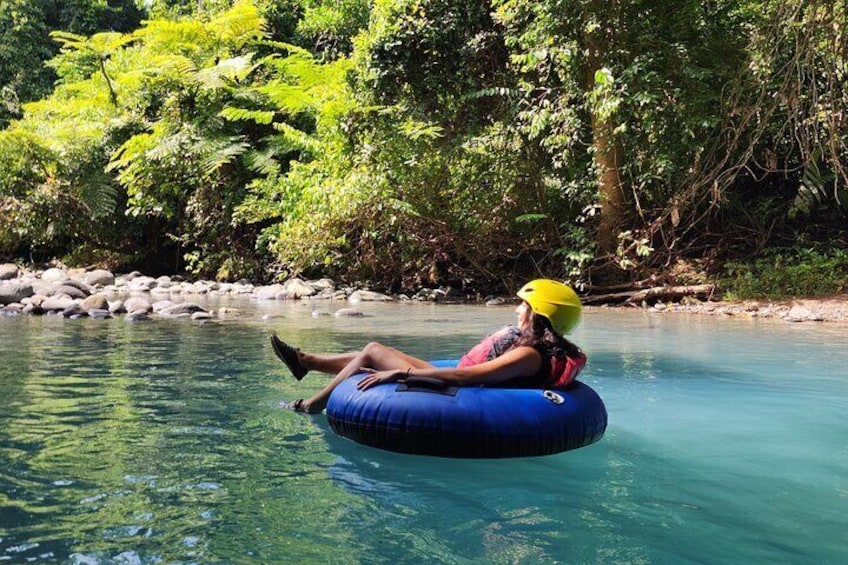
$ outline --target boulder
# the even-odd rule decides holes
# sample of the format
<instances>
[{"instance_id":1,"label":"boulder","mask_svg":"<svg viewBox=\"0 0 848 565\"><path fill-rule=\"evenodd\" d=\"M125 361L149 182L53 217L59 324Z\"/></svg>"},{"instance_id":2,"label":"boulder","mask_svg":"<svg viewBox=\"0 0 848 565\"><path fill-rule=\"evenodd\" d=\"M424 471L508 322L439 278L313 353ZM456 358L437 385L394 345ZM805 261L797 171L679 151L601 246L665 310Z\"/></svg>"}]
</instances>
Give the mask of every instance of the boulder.
<instances>
[{"instance_id":1,"label":"boulder","mask_svg":"<svg viewBox=\"0 0 848 565\"><path fill-rule=\"evenodd\" d=\"M284 289L282 285L278 284L272 284L274 285L258 287L255 291L255 295L257 299L262 300L271 300L276 299L277 294L281 293Z\"/></svg>"},{"instance_id":2,"label":"boulder","mask_svg":"<svg viewBox=\"0 0 848 565\"><path fill-rule=\"evenodd\" d=\"M84 299L80 305L84 311L88 312L91 316L91 310L104 310L108 313L109 306L106 297L97 293Z\"/></svg>"},{"instance_id":3,"label":"boulder","mask_svg":"<svg viewBox=\"0 0 848 565\"><path fill-rule=\"evenodd\" d=\"M169 300L159 300L154 302L151 306L153 312L158 313L174 305L174 303Z\"/></svg>"},{"instance_id":4,"label":"boulder","mask_svg":"<svg viewBox=\"0 0 848 565\"><path fill-rule=\"evenodd\" d=\"M21 303L13 303L0 308L0 315L10 317L19 315L23 311L24 307Z\"/></svg>"},{"instance_id":5,"label":"boulder","mask_svg":"<svg viewBox=\"0 0 848 565\"><path fill-rule=\"evenodd\" d=\"M174 304L165 308L164 308L159 312L163 315L169 316L192 315L199 312L205 312L207 311L198 305L198 304L190 302L183 302L185 303Z\"/></svg>"},{"instance_id":6,"label":"boulder","mask_svg":"<svg viewBox=\"0 0 848 565\"><path fill-rule=\"evenodd\" d=\"M102 286L111 285L115 283L115 278L114 274L107 270L101 269L97 269L84 274L81 278L86 284L93 286L99 285Z\"/></svg>"},{"instance_id":7,"label":"boulder","mask_svg":"<svg viewBox=\"0 0 848 565\"><path fill-rule=\"evenodd\" d=\"M108 309L111 314L122 313L126 313L127 311L124 305L124 301L120 300L116 300L108 303L110 304Z\"/></svg>"},{"instance_id":8,"label":"boulder","mask_svg":"<svg viewBox=\"0 0 848 565\"><path fill-rule=\"evenodd\" d=\"M37 294L45 296L51 296L55 294L55 290L59 285L55 283L50 282L39 279L35 279L31 282L34 292Z\"/></svg>"},{"instance_id":9,"label":"boulder","mask_svg":"<svg viewBox=\"0 0 848 565\"><path fill-rule=\"evenodd\" d=\"M283 285L283 292L300 297L308 297L316 294L317 290L299 278L292 278Z\"/></svg>"},{"instance_id":10,"label":"boulder","mask_svg":"<svg viewBox=\"0 0 848 565\"><path fill-rule=\"evenodd\" d=\"M41 273L41 279L48 282L62 282L67 280L71 277L63 270L58 268L50 268Z\"/></svg>"},{"instance_id":11,"label":"boulder","mask_svg":"<svg viewBox=\"0 0 848 565\"><path fill-rule=\"evenodd\" d=\"M364 317L364 313L356 309L350 308L344 308L335 312L334 316L338 318L347 317Z\"/></svg>"},{"instance_id":12,"label":"boulder","mask_svg":"<svg viewBox=\"0 0 848 565\"><path fill-rule=\"evenodd\" d=\"M356 290L348 298L349 302L370 301L393 301L394 299L387 295L381 293L365 290Z\"/></svg>"},{"instance_id":13,"label":"boulder","mask_svg":"<svg viewBox=\"0 0 848 565\"><path fill-rule=\"evenodd\" d=\"M79 303L74 302L72 305L62 311L62 315L67 318L76 319L82 317L86 314L83 310Z\"/></svg>"},{"instance_id":14,"label":"boulder","mask_svg":"<svg viewBox=\"0 0 848 565\"><path fill-rule=\"evenodd\" d=\"M157 284L157 281L151 277L145 276L138 276L128 280L128 287L131 292L149 292L152 288L156 288Z\"/></svg>"},{"instance_id":15,"label":"boulder","mask_svg":"<svg viewBox=\"0 0 848 565\"><path fill-rule=\"evenodd\" d=\"M294 292L284 290L278 293L274 299L283 301L288 300L300 300L301 296Z\"/></svg>"},{"instance_id":16,"label":"boulder","mask_svg":"<svg viewBox=\"0 0 848 565\"><path fill-rule=\"evenodd\" d=\"M59 286L68 286L73 287L83 292L88 296L88 295L92 294L94 289L89 285L82 281L74 279L70 279L62 282Z\"/></svg>"},{"instance_id":17,"label":"boulder","mask_svg":"<svg viewBox=\"0 0 848 565\"><path fill-rule=\"evenodd\" d=\"M19 271L17 265L10 263L0 264L0 280L7 280L14 279L18 277Z\"/></svg>"},{"instance_id":18,"label":"boulder","mask_svg":"<svg viewBox=\"0 0 848 565\"><path fill-rule=\"evenodd\" d=\"M73 298L82 300L89 296L89 293L82 290L76 286L67 284L62 284L54 289L53 294L56 295L65 294Z\"/></svg>"},{"instance_id":19,"label":"boulder","mask_svg":"<svg viewBox=\"0 0 848 565\"><path fill-rule=\"evenodd\" d=\"M214 287L212 284L201 281L199 281L192 284L185 289L186 292L190 294L206 294L211 291Z\"/></svg>"},{"instance_id":20,"label":"boulder","mask_svg":"<svg viewBox=\"0 0 848 565\"><path fill-rule=\"evenodd\" d=\"M64 311L76 305L76 301L72 298L66 295L56 295L48 298L43 301L40 306L44 311Z\"/></svg>"},{"instance_id":21,"label":"boulder","mask_svg":"<svg viewBox=\"0 0 848 565\"><path fill-rule=\"evenodd\" d=\"M335 290L335 282L331 279L327 278L323 278L318 280L312 281L308 281L307 284L318 291L331 291Z\"/></svg>"},{"instance_id":22,"label":"boulder","mask_svg":"<svg viewBox=\"0 0 848 565\"><path fill-rule=\"evenodd\" d=\"M0 305L5 305L13 303L19 303L22 299L33 296L34 292L33 286L29 284L11 281L8 281L0 283Z\"/></svg>"},{"instance_id":23,"label":"boulder","mask_svg":"<svg viewBox=\"0 0 848 565\"><path fill-rule=\"evenodd\" d=\"M152 308L151 304L146 299L139 297L130 297L125 301L123 305L125 310L129 313L142 312L150 312Z\"/></svg>"}]
</instances>

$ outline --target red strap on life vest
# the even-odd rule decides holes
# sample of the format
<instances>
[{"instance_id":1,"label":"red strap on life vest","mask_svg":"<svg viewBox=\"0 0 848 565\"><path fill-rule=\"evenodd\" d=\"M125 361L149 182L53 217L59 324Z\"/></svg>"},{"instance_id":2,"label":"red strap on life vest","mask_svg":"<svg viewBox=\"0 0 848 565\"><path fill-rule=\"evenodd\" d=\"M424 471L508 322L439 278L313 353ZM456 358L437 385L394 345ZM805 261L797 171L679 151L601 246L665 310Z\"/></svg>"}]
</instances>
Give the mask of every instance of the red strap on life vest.
<instances>
[{"instance_id":1,"label":"red strap on life vest","mask_svg":"<svg viewBox=\"0 0 848 565\"><path fill-rule=\"evenodd\" d=\"M575 358L567 357L561 358L551 357L551 374L552 388L564 388L572 383L585 366L587 362L587 358L585 354L581 353Z\"/></svg>"}]
</instances>

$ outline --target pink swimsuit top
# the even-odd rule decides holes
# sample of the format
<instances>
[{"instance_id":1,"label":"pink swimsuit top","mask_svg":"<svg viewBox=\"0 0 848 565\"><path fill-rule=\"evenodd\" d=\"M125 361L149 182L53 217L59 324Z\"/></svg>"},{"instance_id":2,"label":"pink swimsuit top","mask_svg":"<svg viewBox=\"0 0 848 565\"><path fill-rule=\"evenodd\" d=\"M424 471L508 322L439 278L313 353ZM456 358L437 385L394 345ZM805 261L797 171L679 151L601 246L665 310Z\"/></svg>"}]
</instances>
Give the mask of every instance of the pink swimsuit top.
<instances>
[{"instance_id":1,"label":"pink swimsuit top","mask_svg":"<svg viewBox=\"0 0 848 565\"><path fill-rule=\"evenodd\" d=\"M578 357L557 357L542 348L537 348L543 359L543 365L537 374L531 377L511 379L499 386L522 386L528 388L565 388L573 381L587 364L587 356L581 352ZM489 361L498 357L510 349L521 336L520 330L513 326L508 326L484 338L461 358L458 367L469 367Z\"/></svg>"}]
</instances>

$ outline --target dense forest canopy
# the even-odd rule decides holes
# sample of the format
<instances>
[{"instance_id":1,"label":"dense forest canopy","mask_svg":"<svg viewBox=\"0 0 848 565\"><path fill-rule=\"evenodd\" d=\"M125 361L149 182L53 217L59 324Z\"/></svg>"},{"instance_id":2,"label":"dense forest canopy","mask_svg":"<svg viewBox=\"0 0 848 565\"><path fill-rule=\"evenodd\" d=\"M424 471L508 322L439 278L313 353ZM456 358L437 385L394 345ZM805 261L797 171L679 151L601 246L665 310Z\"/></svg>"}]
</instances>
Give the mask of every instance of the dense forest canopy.
<instances>
[{"instance_id":1,"label":"dense forest canopy","mask_svg":"<svg viewBox=\"0 0 848 565\"><path fill-rule=\"evenodd\" d=\"M815 293L840 291L848 273L845 220L848 209L848 19L845 2L772 0L537 0L489 0L472 4L453 0L120 0L0 1L0 256L35 261L56 257L75 264L190 272L225 279L322 274L377 282L394 289L430 284L502 287L537 273L569 280L591 291L622 284L690 283L708 277L723 276L741 294Z\"/></svg>"}]
</instances>

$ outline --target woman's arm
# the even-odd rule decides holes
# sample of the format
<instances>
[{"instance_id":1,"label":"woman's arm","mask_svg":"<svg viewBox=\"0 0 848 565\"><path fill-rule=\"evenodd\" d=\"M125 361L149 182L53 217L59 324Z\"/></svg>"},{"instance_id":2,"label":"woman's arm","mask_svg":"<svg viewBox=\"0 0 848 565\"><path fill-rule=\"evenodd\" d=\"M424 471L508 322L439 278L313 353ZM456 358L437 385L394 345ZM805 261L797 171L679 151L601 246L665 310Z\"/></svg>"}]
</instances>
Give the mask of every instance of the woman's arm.
<instances>
[{"instance_id":1,"label":"woman's arm","mask_svg":"<svg viewBox=\"0 0 848 565\"><path fill-rule=\"evenodd\" d=\"M517 377L534 375L539 370L542 360L541 356L534 348L524 346L515 348L492 360L473 366L462 368L415 368L372 372L357 384L357 388L364 390L379 383L394 382L407 377L423 377L441 379L460 386L487 385L493 385Z\"/></svg>"}]
</instances>

